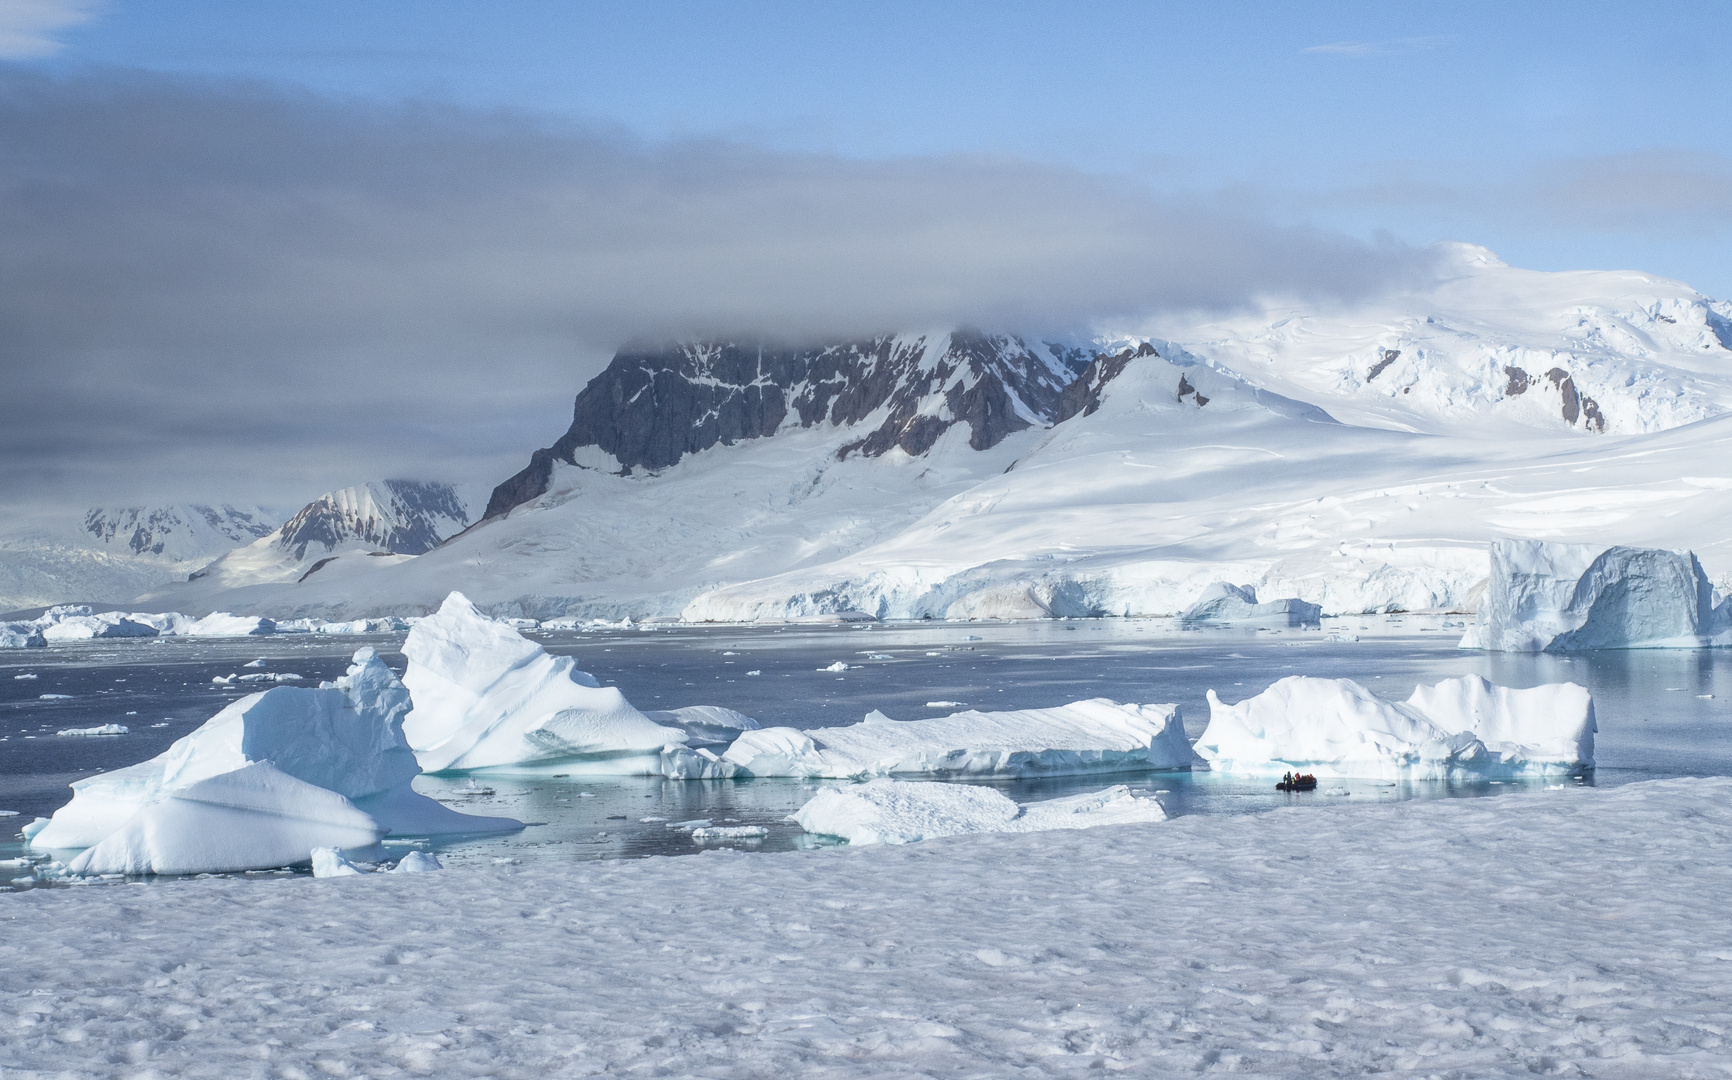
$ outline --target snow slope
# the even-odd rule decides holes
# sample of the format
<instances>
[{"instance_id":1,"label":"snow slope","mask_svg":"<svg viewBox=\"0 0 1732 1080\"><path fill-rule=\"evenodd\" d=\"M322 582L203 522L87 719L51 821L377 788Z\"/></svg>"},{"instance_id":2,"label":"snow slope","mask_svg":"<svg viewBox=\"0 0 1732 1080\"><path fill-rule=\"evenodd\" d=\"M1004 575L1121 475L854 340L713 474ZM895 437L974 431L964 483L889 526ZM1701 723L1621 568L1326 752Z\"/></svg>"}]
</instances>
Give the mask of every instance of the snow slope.
<instances>
[{"instance_id":1,"label":"snow slope","mask_svg":"<svg viewBox=\"0 0 1732 1080\"><path fill-rule=\"evenodd\" d=\"M232 1077L305 1075L825 1077L1179 1075L1493 1077L1588 1075L1608 1080L1726 1076L1732 1019L1732 924L1722 909L1732 886L1732 780L1688 779L1492 798L1333 806L1058 833L953 837L912 845L580 863L548 861L437 873L179 882L157 886L38 890L5 900L16 931L0 937L0 1043L9 1075Z\"/></svg>"}]
</instances>

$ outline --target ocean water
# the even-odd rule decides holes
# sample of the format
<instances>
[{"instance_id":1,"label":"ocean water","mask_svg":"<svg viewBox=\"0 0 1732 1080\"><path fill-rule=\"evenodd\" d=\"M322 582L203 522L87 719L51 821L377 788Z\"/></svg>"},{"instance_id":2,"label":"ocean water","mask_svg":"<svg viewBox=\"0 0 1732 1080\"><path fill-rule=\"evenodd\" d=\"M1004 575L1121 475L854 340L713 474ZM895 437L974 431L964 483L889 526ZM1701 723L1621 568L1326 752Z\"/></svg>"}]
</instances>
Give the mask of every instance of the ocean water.
<instances>
[{"instance_id":1,"label":"ocean water","mask_svg":"<svg viewBox=\"0 0 1732 1080\"><path fill-rule=\"evenodd\" d=\"M1192 738L1207 724L1207 690L1234 702L1289 674L1350 677L1397 701L1419 683L1476 672L1507 686L1574 680L1594 693L1599 726L1596 770L1579 782L1604 786L1657 777L1732 774L1732 655L1725 651L1632 651L1557 657L1459 651L1457 621L1429 615L1327 619L1322 630L1179 630L1168 620L1059 620L1034 623L936 623L766 627L660 627L532 635L646 709L718 703L769 723L811 728L856 722L872 708L902 720L953 711L939 700L988 710L1048 706L1090 697L1179 704ZM300 674L307 686L342 674L354 649L369 644L400 672L402 636L284 636L222 641L161 639L84 643L0 653L0 807L4 833L65 803L72 780L150 758L258 684L213 685L212 677L261 671ZM768 851L820 843L786 820L821 785L791 780L701 782L491 774L418 779L417 788L468 812L504 814L533 824L518 835L439 845L446 864L529 858L615 858L702 851L678 823L764 825L767 838L725 846ZM1243 814L1294 804L1529 794L1540 798L1555 783L1330 781L1320 792L1286 796L1265 781L1196 771L995 783L1021 803L1122 783L1157 796L1170 814ZM130 728L122 737L64 737L58 731L113 723ZM0 856L13 857L20 845L0 842ZM822 670L838 660L851 666L841 673Z\"/></svg>"}]
</instances>

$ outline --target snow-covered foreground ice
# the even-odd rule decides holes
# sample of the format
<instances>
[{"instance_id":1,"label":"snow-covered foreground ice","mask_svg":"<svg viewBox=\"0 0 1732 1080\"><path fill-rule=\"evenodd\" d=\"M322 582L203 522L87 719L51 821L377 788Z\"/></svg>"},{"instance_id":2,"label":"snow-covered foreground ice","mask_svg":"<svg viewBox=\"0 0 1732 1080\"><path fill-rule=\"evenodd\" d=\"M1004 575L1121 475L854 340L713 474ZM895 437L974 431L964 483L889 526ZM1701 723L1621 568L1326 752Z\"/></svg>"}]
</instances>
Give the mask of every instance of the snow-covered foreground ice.
<instances>
[{"instance_id":1,"label":"snow-covered foreground ice","mask_svg":"<svg viewBox=\"0 0 1732 1080\"><path fill-rule=\"evenodd\" d=\"M1156 798L1134 795L1127 786L1120 786L1020 806L998 791L986 787L930 782L910 782L881 778L858 784L824 788L794 816L808 833L839 837L854 845L883 843L904 844L941 837L986 832L1030 832L1164 821L1167 817Z\"/></svg>"},{"instance_id":2,"label":"snow-covered foreground ice","mask_svg":"<svg viewBox=\"0 0 1732 1080\"><path fill-rule=\"evenodd\" d=\"M1262 1076L1314 1075L1708 1077L1732 1072L1732 926L1722 908L1732 884L1732 780L1696 778L1500 799L1312 809L1076 832L957 837L908 846L579 864L530 864L438 873L180 882L158 887L38 891L6 899L7 912L30 931L0 937L0 1048L10 1075L234 1077L439 1075L970 1076L1180 1075L1215 1070Z\"/></svg>"},{"instance_id":3,"label":"snow-covered foreground ice","mask_svg":"<svg viewBox=\"0 0 1732 1080\"><path fill-rule=\"evenodd\" d=\"M779 727L744 732L720 757L741 776L849 778L900 775L1025 776L1188 768L1195 762L1177 706L1120 704L1102 698L1052 708L989 712L971 710L946 716L899 722L875 711L858 724L807 730Z\"/></svg>"},{"instance_id":4,"label":"snow-covered foreground ice","mask_svg":"<svg viewBox=\"0 0 1732 1080\"><path fill-rule=\"evenodd\" d=\"M1406 703L1388 702L1353 680L1289 676L1260 693L1228 706L1210 689L1211 720L1195 747L1212 768L1228 772L1276 773L1294 767L1330 777L1441 778L1462 774L1579 773L1594 766L1594 736L1597 726L1591 694L1578 684L1566 683L1519 689L1493 685L1480 676L1466 676L1416 688Z\"/></svg>"}]
</instances>

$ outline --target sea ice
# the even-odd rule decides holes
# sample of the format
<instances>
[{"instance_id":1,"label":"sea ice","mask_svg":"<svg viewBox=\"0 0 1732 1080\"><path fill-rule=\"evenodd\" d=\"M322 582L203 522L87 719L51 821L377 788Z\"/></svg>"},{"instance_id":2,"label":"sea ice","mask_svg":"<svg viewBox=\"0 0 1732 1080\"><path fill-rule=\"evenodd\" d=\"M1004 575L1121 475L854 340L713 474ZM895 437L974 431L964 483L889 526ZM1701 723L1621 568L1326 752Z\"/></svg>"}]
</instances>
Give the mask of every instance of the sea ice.
<instances>
[{"instance_id":1,"label":"sea ice","mask_svg":"<svg viewBox=\"0 0 1732 1080\"><path fill-rule=\"evenodd\" d=\"M387 832L376 820L339 794L288 775L264 760L177 789L131 816L123 826L73 859L66 868L69 875L124 874L178 874L272 868L305 861L315 848L371 849Z\"/></svg>"},{"instance_id":2,"label":"sea ice","mask_svg":"<svg viewBox=\"0 0 1732 1080\"><path fill-rule=\"evenodd\" d=\"M934 775L1002 776L1049 775L1190 767L1197 759L1187 742L1177 706L1120 704L1104 699L1091 699L1053 708L995 712L965 711L942 717L898 722L874 710L860 724L803 731L781 726L743 733L721 757L744 775L838 778Z\"/></svg>"},{"instance_id":3,"label":"sea ice","mask_svg":"<svg viewBox=\"0 0 1732 1080\"><path fill-rule=\"evenodd\" d=\"M1252 621L1290 627L1314 627L1320 624L1321 606L1296 598L1288 598L1260 603L1253 586L1216 582L1207 587L1196 602L1182 614L1181 621L1187 625L1226 624Z\"/></svg>"},{"instance_id":4,"label":"sea ice","mask_svg":"<svg viewBox=\"0 0 1732 1080\"><path fill-rule=\"evenodd\" d=\"M202 781L265 761L292 779L337 794L375 819L381 831L399 835L507 831L522 827L517 821L463 815L411 790L410 781L421 771L401 731L410 703L407 691L371 648L362 648L345 676L321 688L277 687L233 702L211 719L152 760L74 782L74 796L30 842L37 848L82 848L97 845L145 810ZM168 823L190 820L184 810L157 816Z\"/></svg>"},{"instance_id":5,"label":"sea ice","mask_svg":"<svg viewBox=\"0 0 1732 1080\"><path fill-rule=\"evenodd\" d=\"M405 733L423 767L432 772L559 763L595 773L641 775L663 774L664 749L689 755L683 730L658 724L631 705L616 688L600 687L593 677L577 669L571 657L554 657L507 625L481 614L461 593L451 593L436 615L422 620L410 631L403 648L409 662L404 678L416 705L403 724Z\"/></svg>"},{"instance_id":6,"label":"sea ice","mask_svg":"<svg viewBox=\"0 0 1732 1080\"><path fill-rule=\"evenodd\" d=\"M57 732L57 736L70 737L91 737L127 735L130 729L124 725L112 723L93 727L61 729Z\"/></svg>"},{"instance_id":7,"label":"sea ice","mask_svg":"<svg viewBox=\"0 0 1732 1080\"><path fill-rule=\"evenodd\" d=\"M903 844L943 836L985 832L1030 832L1166 820L1166 816L1157 799L1135 795L1122 785L1095 792L1060 798L1021 807L997 790L961 784L905 781L881 778L863 783L822 789L797 812L794 818L806 832L841 837L853 845L880 843Z\"/></svg>"},{"instance_id":8,"label":"sea ice","mask_svg":"<svg viewBox=\"0 0 1732 1080\"><path fill-rule=\"evenodd\" d=\"M1571 682L1518 690L1494 685L1475 675L1417 687L1407 703L1387 702L1353 680L1293 676L1279 680L1263 692L1232 705L1224 704L1210 689L1211 720L1195 749L1217 771L1271 774L1295 767L1332 777L1435 778L1465 773L1578 772L1593 766L1595 722L1592 699L1585 689Z\"/></svg>"},{"instance_id":9,"label":"sea ice","mask_svg":"<svg viewBox=\"0 0 1732 1080\"><path fill-rule=\"evenodd\" d=\"M1695 648L1705 646L1722 627L1725 613L1714 610L1711 584L1696 557L1688 551L1583 545L1505 539L1490 545L1490 574L1477 625L1465 633L1461 647L1510 652L1562 652L1596 649L1661 648Z\"/></svg>"}]
</instances>

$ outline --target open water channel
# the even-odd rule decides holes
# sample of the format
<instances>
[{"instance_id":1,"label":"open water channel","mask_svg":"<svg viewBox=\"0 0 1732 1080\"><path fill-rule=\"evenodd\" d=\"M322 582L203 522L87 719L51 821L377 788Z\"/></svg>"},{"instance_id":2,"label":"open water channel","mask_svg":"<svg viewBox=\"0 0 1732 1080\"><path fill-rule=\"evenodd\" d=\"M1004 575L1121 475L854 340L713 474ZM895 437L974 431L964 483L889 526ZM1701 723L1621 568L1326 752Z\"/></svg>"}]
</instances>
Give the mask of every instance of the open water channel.
<instances>
[{"instance_id":1,"label":"open water channel","mask_svg":"<svg viewBox=\"0 0 1732 1080\"><path fill-rule=\"evenodd\" d=\"M1463 652L1458 620L1412 615L1325 620L1324 630L1178 630L1170 620L1060 620L1026 623L926 623L761 627L662 626L530 635L646 709L722 704L770 724L815 728L855 722L873 708L901 720L955 711L928 702L957 702L985 710L1044 707L1095 696L1140 703L1177 702L1193 739L1208 723L1207 689L1233 702L1291 674L1353 678L1394 700L1405 700L1415 684L1471 673L1511 687L1574 680L1593 692L1598 717L1597 768L1578 782L1603 786L1659 777L1732 774L1732 650L1611 652L1561 657ZM216 685L211 678L256 670L300 674L306 687L342 674L355 648L371 644L399 674L403 667L400 635L299 635L213 641L166 638L73 644L0 652L0 812L0 859L21 854L16 828L65 804L75 779L149 759L257 685ZM532 824L518 834L437 844L446 865L532 858L615 858L702 851L679 822L765 826L767 838L726 845L765 852L818 843L786 819L822 785L794 780L708 781L491 774L420 777L415 787L466 812L509 816ZM1493 796L1519 792L1542 798L1557 778L1527 783L1330 781L1318 792L1290 796L1273 791L1269 781L1200 771L996 782L1011 799L1028 802L1121 783L1156 795L1170 815L1250 813L1298 803ZM58 731L114 723L130 728L120 737L61 737ZM846 672L821 671L838 660L851 665Z\"/></svg>"}]
</instances>

